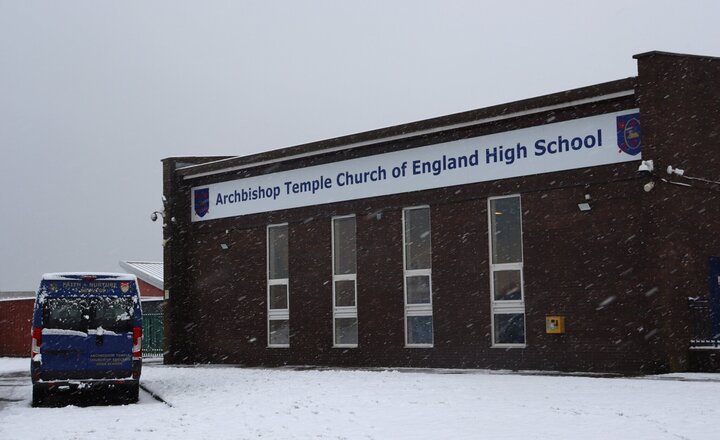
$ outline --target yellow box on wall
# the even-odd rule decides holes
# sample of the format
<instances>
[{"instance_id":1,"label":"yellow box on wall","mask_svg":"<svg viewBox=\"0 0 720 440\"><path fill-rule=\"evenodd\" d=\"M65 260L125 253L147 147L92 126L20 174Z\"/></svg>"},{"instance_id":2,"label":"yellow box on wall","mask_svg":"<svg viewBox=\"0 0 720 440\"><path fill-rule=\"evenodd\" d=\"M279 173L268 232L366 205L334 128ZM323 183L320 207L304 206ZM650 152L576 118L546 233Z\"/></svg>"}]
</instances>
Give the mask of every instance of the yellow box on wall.
<instances>
[{"instance_id":1,"label":"yellow box on wall","mask_svg":"<svg viewBox=\"0 0 720 440\"><path fill-rule=\"evenodd\" d=\"M565 316L546 316L546 333L551 334L565 334Z\"/></svg>"}]
</instances>

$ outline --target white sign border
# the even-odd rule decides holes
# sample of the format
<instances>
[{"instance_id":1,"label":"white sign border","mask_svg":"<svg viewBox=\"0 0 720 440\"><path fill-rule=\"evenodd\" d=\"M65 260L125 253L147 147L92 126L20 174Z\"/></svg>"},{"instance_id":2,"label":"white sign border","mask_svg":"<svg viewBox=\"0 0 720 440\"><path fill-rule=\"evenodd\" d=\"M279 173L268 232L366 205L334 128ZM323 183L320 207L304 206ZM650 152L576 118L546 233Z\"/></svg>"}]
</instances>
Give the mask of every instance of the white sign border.
<instances>
[{"instance_id":1,"label":"white sign border","mask_svg":"<svg viewBox=\"0 0 720 440\"><path fill-rule=\"evenodd\" d=\"M301 168L198 186L191 187L191 220L195 222L318 205L468 184L640 160L642 156L628 154L619 148L617 142L617 117L637 113L639 108L535 126L526 128L428 145ZM209 189L209 210L201 218L194 209L196 190ZM351 175L364 175L368 182L349 184L345 172ZM467 166L448 169L453 159ZM551 153L558 143L562 143L562 151ZM423 171L422 163L429 164L422 173L416 174L412 171Z\"/></svg>"}]
</instances>

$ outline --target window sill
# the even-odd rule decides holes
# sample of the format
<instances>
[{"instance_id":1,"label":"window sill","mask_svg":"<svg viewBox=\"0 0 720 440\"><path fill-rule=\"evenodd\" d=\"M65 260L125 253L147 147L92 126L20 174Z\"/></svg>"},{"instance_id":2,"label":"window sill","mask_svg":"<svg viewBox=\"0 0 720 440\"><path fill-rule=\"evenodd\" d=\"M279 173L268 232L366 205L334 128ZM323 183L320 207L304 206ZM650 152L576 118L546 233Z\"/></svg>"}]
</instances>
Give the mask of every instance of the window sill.
<instances>
[{"instance_id":1,"label":"window sill","mask_svg":"<svg viewBox=\"0 0 720 440\"><path fill-rule=\"evenodd\" d=\"M505 348L503 349L512 348L518 348L522 349L527 347L527 344L494 344L490 347L493 348Z\"/></svg>"}]
</instances>

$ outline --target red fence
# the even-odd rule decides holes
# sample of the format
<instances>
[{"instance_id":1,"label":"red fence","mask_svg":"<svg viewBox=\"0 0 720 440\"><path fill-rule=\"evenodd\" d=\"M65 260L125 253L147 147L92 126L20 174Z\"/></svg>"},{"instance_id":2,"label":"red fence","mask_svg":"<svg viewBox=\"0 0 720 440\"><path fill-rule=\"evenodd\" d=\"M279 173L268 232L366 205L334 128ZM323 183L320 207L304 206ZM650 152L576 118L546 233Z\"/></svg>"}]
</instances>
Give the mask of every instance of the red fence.
<instances>
[{"instance_id":1,"label":"red fence","mask_svg":"<svg viewBox=\"0 0 720 440\"><path fill-rule=\"evenodd\" d=\"M0 301L0 356L29 356L31 337L31 321L34 303L34 299L19 299L17 300L4 300Z\"/></svg>"}]
</instances>

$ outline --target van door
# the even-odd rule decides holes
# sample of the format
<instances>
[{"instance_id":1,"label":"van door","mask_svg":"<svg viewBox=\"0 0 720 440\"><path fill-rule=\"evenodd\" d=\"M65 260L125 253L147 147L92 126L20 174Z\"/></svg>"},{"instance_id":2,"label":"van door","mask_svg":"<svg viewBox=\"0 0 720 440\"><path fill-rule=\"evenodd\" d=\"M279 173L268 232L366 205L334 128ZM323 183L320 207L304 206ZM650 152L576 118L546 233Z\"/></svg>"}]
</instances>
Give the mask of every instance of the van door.
<instances>
[{"instance_id":1,"label":"van door","mask_svg":"<svg viewBox=\"0 0 720 440\"><path fill-rule=\"evenodd\" d=\"M133 297L104 296L91 298L90 303L91 318L88 333L87 349L88 355L88 370L93 377L102 378L117 378L130 377L132 368L133 322Z\"/></svg>"},{"instance_id":2,"label":"van door","mask_svg":"<svg viewBox=\"0 0 720 440\"><path fill-rule=\"evenodd\" d=\"M56 297L54 298L46 298L43 307L43 323L41 351L43 373L57 379L76 377L77 373L86 370L88 327L88 303L86 299L75 297Z\"/></svg>"}]
</instances>

